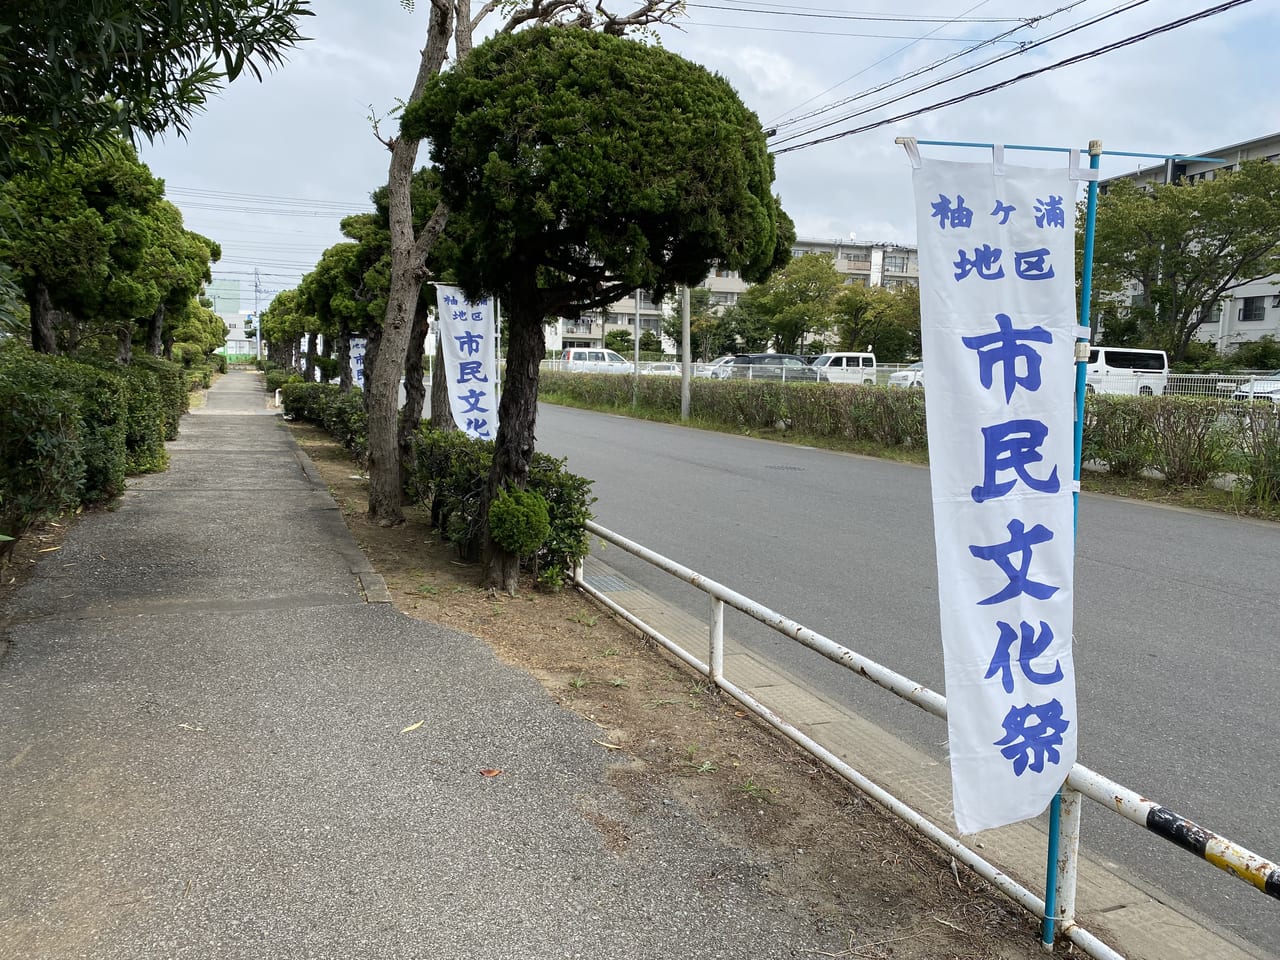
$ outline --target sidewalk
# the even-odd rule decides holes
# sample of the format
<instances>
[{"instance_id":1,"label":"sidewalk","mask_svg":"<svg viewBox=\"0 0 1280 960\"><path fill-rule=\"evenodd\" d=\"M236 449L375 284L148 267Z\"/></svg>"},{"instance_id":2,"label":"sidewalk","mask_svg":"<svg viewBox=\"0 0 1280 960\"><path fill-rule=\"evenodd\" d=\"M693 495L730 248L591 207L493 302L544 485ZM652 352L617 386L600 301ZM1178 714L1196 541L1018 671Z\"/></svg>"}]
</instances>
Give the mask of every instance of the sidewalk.
<instances>
[{"instance_id":1,"label":"sidewalk","mask_svg":"<svg viewBox=\"0 0 1280 960\"><path fill-rule=\"evenodd\" d=\"M599 730L556 707L535 680L498 662L483 642L398 615L364 562L327 493L270 410L256 373L231 373L218 381L204 408L185 418L167 472L133 481L117 510L87 516L10 604L0 682L0 954L3 960L211 958L368 958L776 958L842 950L761 890L753 865L662 805L637 820L607 784L608 756L594 741ZM632 838L626 856L611 852L597 824L625 818Z\"/></svg>"}]
</instances>

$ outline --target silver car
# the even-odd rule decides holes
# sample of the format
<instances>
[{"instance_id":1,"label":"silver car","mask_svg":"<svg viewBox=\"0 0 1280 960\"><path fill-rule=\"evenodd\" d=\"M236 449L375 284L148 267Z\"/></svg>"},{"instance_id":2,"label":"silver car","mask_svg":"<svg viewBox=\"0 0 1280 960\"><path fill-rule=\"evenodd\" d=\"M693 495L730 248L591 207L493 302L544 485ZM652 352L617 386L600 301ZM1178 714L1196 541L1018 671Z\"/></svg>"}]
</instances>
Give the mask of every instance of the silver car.
<instances>
[{"instance_id":1,"label":"silver car","mask_svg":"<svg viewBox=\"0 0 1280 960\"><path fill-rule=\"evenodd\" d=\"M914 388L924 388L924 374L923 361L912 364L904 369L895 372L890 375L887 382L889 387Z\"/></svg>"},{"instance_id":2,"label":"silver car","mask_svg":"<svg viewBox=\"0 0 1280 960\"><path fill-rule=\"evenodd\" d=\"M1254 378L1243 384L1232 394L1232 399L1239 401L1264 400L1268 399L1280 406L1280 371L1264 377Z\"/></svg>"}]
</instances>

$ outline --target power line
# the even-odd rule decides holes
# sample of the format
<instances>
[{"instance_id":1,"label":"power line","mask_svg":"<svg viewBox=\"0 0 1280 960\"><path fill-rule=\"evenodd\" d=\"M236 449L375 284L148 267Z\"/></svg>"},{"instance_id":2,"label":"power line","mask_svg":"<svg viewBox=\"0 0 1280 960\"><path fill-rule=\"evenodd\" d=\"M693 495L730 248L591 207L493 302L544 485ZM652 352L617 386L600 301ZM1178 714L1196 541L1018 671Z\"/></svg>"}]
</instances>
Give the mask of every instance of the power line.
<instances>
[{"instance_id":1,"label":"power line","mask_svg":"<svg viewBox=\"0 0 1280 960\"><path fill-rule=\"evenodd\" d=\"M866 114L882 107L898 103L918 93L922 93L1025 53L1143 5L1152 0L1129 0L1128 4L1121 4L1089 20L1082 21L1014 51L989 58L981 63L952 73L942 78L915 88L906 92L828 121L788 134L776 143L782 144Z\"/></svg>"},{"instance_id":2,"label":"power line","mask_svg":"<svg viewBox=\"0 0 1280 960\"><path fill-rule=\"evenodd\" d=\"M285 197L270 195L262 195L166 185L166 194L174 194L214 200L259 201L290 205L301 205L309 207L335 206L343 209L362 204L371 205L370 201L355 202Z\"/></svg>"},{"instance_id":3,"label":"power line","mask_svg":"<svg viewBox=\"0 0 1280 960\"><path fill-rule=\"evenodd\" d=\"M1139 42L1243 5L1253 0L1228 0L1223 3L1115 42L976 90L890 118L878 121L850 130L809 141L774 151L775 154L784 154L867 131L987 94L1041 74L1090 59Z\"/></svg>"},{"instance_id":4,"label":"power line","mask_svg":"<svg viewBox=\"0 0 1280 960\"><path fill-rule=\"evenodd\" d=\"M946 24L959 22L976 23L1012 23L1023 22L1027 18L970 18L964 17L902 16L871 13L819 12L801 12L797 9L788 8L778 9L753 9L744 3L732 6L706 3L686 2L685 6L689 8L724 10L740 13L834 20L846 20L880 22L927 23L942 23Z\"/></svg>"},{"instance_id":5,"label":"power line","mask_svg":"<svg viewBox=\"0 0 1280 960\"><path fill-rule=\"evenodd\" d=\"M776 129L793 125L869 96L939 68L949 63L996 43L1019 43L1005 38L1027 28L1028 24L1023 24L927 65L876 85L851 96L824 106L797 117L770 123ZM1088 0L1074 0L1076 1L1033 19L1032 25L1036 25L1061 13L1066 12L1082 4Z\"/></svg>"},{"instance_id":6,"label":"power line","mask_svg":"<svg viewBox=\"0 0 1280 960\"><path fill-rule=\"evenodd\" d=\"M852 75L803 101L792 109L799 109L875 68L881 64L900 55L921 41L911 41L863 68ZM991 0L978 0L978 2L967 8L960 16L964 16L986 5ZM944 24L931 31L926 37L935 34L943 28ZM776 127L772 120L768 126Z\"/></svg>"},{"instance_id":7,"label":"power line","mask_svg":"<svg viewBox=\"0 0 1280 960\"><path fill-rule=\"evenodd\" d=\"M863 39L879 39L920 41L929 40L939 42L971 43L972 37L940 37L929 34L921 37L853 32L818 29L809 30L766 26L751 26L747 25L703 22L690 20L681 25L687 27L706 27L718 30L729 29L784 34L810 35L828 37L849 37ZM986 43L998 42L1015 43L1017 41L999 41L993 40ZM1013 30L1023 29L1020 25Z\"/></svg>"},{"instance_id":8,"label":"power line","mask_svg":"<svg viewBox=\"0 0 1280 960\"><path fill-rule=\"evenodd\" d=\"M203 210L254 215L300 217L325 217L329 218L373 212L369 210L346 209L342 210L314 210L268 207L257 208L248 206L235 206L224 204L214 204L195 201L185 201L180 205L184 209Z\"/></svg>"}]
</instances>

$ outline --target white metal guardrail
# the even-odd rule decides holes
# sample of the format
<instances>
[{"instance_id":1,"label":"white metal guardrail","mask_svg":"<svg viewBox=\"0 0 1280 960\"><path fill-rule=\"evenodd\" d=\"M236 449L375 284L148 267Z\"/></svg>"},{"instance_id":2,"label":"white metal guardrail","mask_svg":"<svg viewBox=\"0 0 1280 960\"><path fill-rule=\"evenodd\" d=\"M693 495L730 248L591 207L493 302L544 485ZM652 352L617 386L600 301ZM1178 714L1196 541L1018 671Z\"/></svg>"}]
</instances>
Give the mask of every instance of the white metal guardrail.
<instances>
[{"instance_id":1,"label":"white metal guardrail","mask_svg":"<svg viewBox=\"0 0 1280 960\"><path fill-rule=\"evenodd\" d=\"M575 585L662 646L779 731L831 767L838 774L1037 917L1044 919L1045 901L874 782L724 676L724 608L726 604L937 717L946 719L946 697L849 649L727 587L589 520L587 531L708 594L713 602L706 663L586 582L580 562L575 571ZM1063 788L1062 816L1059 821L1058 890L1055 918L1061 935L1098 960L1123 960L1123 956L1075 922L1075 901L1082 795L1247 882L1269 896L1280 899L1280 866L1206 829L1122 785L1077 763L1072 769Z\"/></svg>"}]
</instances>

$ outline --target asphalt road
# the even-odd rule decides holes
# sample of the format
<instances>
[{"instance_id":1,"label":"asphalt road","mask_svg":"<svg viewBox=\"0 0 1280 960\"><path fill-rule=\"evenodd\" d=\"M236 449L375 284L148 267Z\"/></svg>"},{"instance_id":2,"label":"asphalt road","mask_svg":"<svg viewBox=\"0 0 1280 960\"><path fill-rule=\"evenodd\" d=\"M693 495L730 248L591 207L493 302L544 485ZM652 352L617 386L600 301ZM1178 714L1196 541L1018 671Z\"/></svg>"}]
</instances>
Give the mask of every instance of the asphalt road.
<instances>
[{"instance_id":1,"label":"asphalt road","mask_svg":"<svg viewBox=\"0 0 1280 960\"><path fill-rule=\"evenodd\" d=\"M1280 525L1087 495L1081 501L1077 551L1076 654L1081 762L1274 861L1280 856L1275 797L1280 784L1280 713L1275 708L1280 672L1275 652L1280 638ZM539 408L537 449L567 459L570 470L595 480L597 522L701 572L920 682L944 691L928 469L910 465L545 405ZM1136 826L1086 804L1083 842L1233 932L1280 957L1280 904ZM771 635L735 613L726 628L900 736L942 758L946 725ZM629 576L697 614L706 614L703 596L615 549L605 558Z\"/></svg>"}]
</instances>

